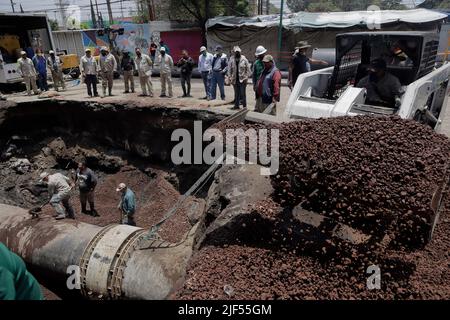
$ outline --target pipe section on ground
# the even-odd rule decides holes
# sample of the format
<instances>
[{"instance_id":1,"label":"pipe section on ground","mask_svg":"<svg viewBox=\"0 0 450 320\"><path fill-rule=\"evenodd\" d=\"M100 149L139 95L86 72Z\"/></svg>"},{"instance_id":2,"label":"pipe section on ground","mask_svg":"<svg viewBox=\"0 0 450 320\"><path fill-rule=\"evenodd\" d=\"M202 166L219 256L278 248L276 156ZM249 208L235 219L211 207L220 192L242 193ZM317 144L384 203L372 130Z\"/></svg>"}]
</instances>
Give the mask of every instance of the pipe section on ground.
<instances>
[{"instance_id":1,"label":"pipe section on ground","mask_svg":"<svg viewBox=\"0 0 450 320\"><path fill-rule=\"evenodd\" d=\"M78 266L81 288L80 293L86 297L93 299L166 299L182 282L187 263L192 253L194 227L185 241L174 246L162 240L144 240L143 236L147 231L140 228L124 225L111 225L104 227L96 226L68 219L57 221L48 216L42 216L33 220L27 210L18 207L0 204L0 240L11 250L23 258L28 265L39 270L43 270L47 274L54 274L59 281L53 284L61 289L68 290L66 281L69 276L67 272L69 266ZM144 243L146 250L140 250Z\"/></svg>"}]
</instances>

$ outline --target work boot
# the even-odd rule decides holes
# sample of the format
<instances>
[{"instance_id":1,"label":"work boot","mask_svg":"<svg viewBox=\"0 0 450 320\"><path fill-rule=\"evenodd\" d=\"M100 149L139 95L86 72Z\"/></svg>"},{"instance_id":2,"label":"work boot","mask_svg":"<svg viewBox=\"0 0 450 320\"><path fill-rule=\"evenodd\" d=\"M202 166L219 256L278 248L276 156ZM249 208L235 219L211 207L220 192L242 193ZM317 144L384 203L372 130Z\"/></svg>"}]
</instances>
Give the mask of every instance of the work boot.
<instances>
[{"instance_id":1,"label":"work boot","mask_svg":"<svg viewBox=\"0 0 450 320\"><path fill-rule=\"evenodd\" d=\"M91 209L91 215L94 217L99 217L100 216L96 210L95 209Z\"/></svg>"},{"instance_id":2,"label":"work boot","mask_svg":"<svg viewBox=\"0 0 450 320\"><path fill-rule=\"evenodd\" d=\"M82 208L81 211L81 213L86 214L88 214L88 210L87 212L86 208Z\"/></svg>"},{"instance_id":3,"label":"work boot","mask_svg":"<svg viewBox=\"0 0 450 320\"><path fill-rule=\"evenodd\" d=\"M66 215L64 214L59 214L54 218L57 220L61 220L66 218Z\"/></svg>"},{"instance_id":4,"label":"work boot","mask_svg":"<svg viewBox=\"0 0 450 320\"><path fill-rule=\"evenodd\" d=\"M112 91L112 89L109 89L109 96L113 96Z\"/></svg>"}]
</instances>

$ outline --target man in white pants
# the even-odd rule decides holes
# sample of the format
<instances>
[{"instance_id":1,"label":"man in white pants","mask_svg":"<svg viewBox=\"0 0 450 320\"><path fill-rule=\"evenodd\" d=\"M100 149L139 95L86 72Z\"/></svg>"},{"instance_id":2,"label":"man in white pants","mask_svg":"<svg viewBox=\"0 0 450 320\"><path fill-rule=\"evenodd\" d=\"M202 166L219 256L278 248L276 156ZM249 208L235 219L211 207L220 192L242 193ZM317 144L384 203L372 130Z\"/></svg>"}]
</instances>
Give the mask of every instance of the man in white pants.
<instances>
[{"instance_id":1,"label":"man in white pants","mask_svg":"<svg viewBox=\"0 0 450 320\"><path fill-rule=\"evenodd\" d=\"M160 55L158 56L157 63L159 64L160 70L161 92L160 97L166 97L166 83L168 86L168 96L170 99L173 95L172 86L172 81L171 74L174 63L172 58L166 51L165 47L160 47Z\"/></svg>"},{"instance_id":2,"label":"man in white pants","mask_svg":"<svg viewBox=\"0 0 450 320\"><path fill-rule=\"evenodd\" d=\"M140 48L136 48L135 51L136 55L135 62L138 72L142 94L139 96L148 96L153 97L153 91L152 86L151 77L153 62L148 55L142 53Z\"/></svg>"},{"instance_id":3,"label":"man in white pants","mask_svg":"<svg viewBox=\"0 0 450 320\"><path fill-rule=\"evenodd\" d=\"M27 55L25 51L21 51L21 58L19 58L17 62L18 64L18 70L22 77L23 77L27 92L28 95L31 95L31 87L35 95L39 93L36 83L36 71L33 63L31 59L27 57Z\"/></svg>"}]
</instances>

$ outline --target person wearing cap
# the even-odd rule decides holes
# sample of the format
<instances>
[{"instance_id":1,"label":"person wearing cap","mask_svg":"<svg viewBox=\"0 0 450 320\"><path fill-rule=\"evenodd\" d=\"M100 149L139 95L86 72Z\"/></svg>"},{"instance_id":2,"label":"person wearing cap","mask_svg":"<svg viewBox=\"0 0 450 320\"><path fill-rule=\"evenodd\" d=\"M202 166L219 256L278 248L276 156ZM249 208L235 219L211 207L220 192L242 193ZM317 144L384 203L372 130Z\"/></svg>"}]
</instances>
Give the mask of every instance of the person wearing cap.
<instances>
[{"instance_id":1,"label":"person wearing cap","mask_svg":"<svg viewBox=\"0 0 450 320\"><path fill-rule=\"evenodd\" d=\"M95 191L98 181L96 176L92 170L88 168L86 163L87 162L83 161L78 164L78 167L75 176L75 184L78 184L79 191L79 195L81 207L81 212L84 214L88 214L87 207L87 203L89 203L90 209L89 213L94 217L99 216L95 208L95 203L94 199Z\"/></svg>"},{"instance_id":2,"label":"person wearing cap","mask_svg":"<svg viewBox=\"0 0 450 320\"><path fill-rule=\"evenodd\" d=\"M41 49L37 48L39 49L36 49L36 53L32 59L35 68L37 73L37 77L38 87L42 92L44 91L48 91L47 76L47 66L46 59L43 54Z\"/></svg>"},{"instance_id":3,"label":"person wearing cap","mask_svg":"<svg viewBox=\"0 0 450 320\"><path fill-rule=\"evenodd\" d=\"M123 51L123 53L120 65L121 70L123 74L124 83L125 85L125 89L124 93L129 93L131 87L131 92L133 93L135 92L134 87L134 78L133 74L136 69L134 60L130 57L130 55L128 51Z\"/></svg>"},{"instance_id":4,"label":"person wearing cap","mask_svg":"<svg viewBox=\"0 0 450 320\"><path fill-rule=\"evenodd\" d=\"M204 46L203 45L200 49L200 55L198 61L198 71L200 72L203 82L206 95L203 99L209 100L211 97L210 89L211 83L211 77L212 67L213 55L206 50L208 49Z\"/></svg>"},{"instance_id":5,"label":"person wearing cap","mask_svg":"<svg viewBox=\"0 0 450 320\"><path fill-rule=\"evenodd\" d=\"M142 53L140 48L136 48L135 51L136 55L135 59L135 63L137 67L142 93L140 96L148 96L153 97L153 91L151 79L152 70L153 64L153 60L147 55Z\"/></svg>"},{"instance_id":6,"label":"person wearing cap","mask_svg":"<svg viewBox=\"0 0 450 320\"><path fill-rule=\"evenodd\" d=\"M295 49L295 53L292 57L291 62L289 68L289 76L288 85L291 90L294 87L298 77L300 74L305 73L311 71L310 63L311 64L328 65L327 61L315 59L307 57L307 50L312 46L306 41L300 41Z\"/></svg>"},{"instance_id":7,"label":"person wearing cap","mask_svg":"<svg viewBox=\"0 0 450 320\"><path fill-rule=\"evenodd\" d=\"M33 90L34 94L38 94L39 92L36 83L36 71L33 63L31 59L27 57L27 55L25 51L21 51L21 56L17 61L19 74L22 76L25 84L26 85L27 95L31 95L31 89Z\"/></svg>"},{"instance_id":8,"label":"person wearing cap","mask_svg":"<svg viewBox=\"0 0 450 320\"><path fill-rule=\"evenodd\" d=\"M97 86L97 75L99 67L95 58L91 53L91 49L87 48L85 51L85 55L81 58L80 63L80 68L83 79L87 87L87 91L90 98L93 96L98 97Z\"/></svg>"},{"instance_id":9,"label":"person wearing cap","mask_svg":"<svg viewBox=\"0 0 450 320\"><path fill-rule=\"evenodd\" d=\"M75 214L73 209L70 203L70 193L74 185L68 177L60 173L50 174L46 172L42 172L40 176L40 182L47 183L48 191L50 198L49 202L56 212L54 216L57 220L63 219L67 217L70 218L75 219Z\"/></svg>"},{"instance_id":10,"label":"person wearing cap","mask_svg":"<svg viewBox=\"0 0 450 320\"><path fill-rule=\"evenodd\" d=\"M247 108L246 93L246 88L248 80L251 75L251 68L249 63L246 57L243 54L242 56L240 47L236 46L234 48L234 57L230 58L230 63L228 69L228 75L230 79L230 83L233 85L235 97L234 98L234 105L233 109L239 109L240 102L242 102L243 108Z\"/></svg>"},{"instance_id":11,"label":"person wearing cap","mask_svg":"<svg viewBox=\"0 0 450 320\"><path fill-rule=\"evenodd\" d=\"M137 225L134 220L134 215L136 208L136 198L134 192L128 187L124 183L120 183L115 192L120 192L121 198L118 208L121 213L121 223L133 226Z\"/></svg>"},{"instance_id":12,"label":"person wearing cap","mask_svg":"<svg viewBox=\"0 0 450 320\"><path fill-rule=\"evenodd\" d=\"M394 108L398 108L401 103L400 97L404 93L399 79L395 76L386 71L387 67L385 60L381 58L376 59L372 60L368 69L369 74L361 79L355 87L364 88L367 90L366 100L365 104L369 104Z\"/></svg>"},{"instance_id":13,"label":"person wearing cap","mask_svg":"<svg viewBox=\"0 0 450 320\"><path fill-rule=\"evenodd\" d=\"M261 96L261 103L256 105L255 111L260 112L264 112L270 104L274 104L271 114L276 116L276 103L280 101L281 78L281 73L274 64L274 58L270 55L266 55L262 60L264 64L264 69L257 83L257 93L260 98Z\"/></svg>"},{"instance_id":14,"label":"person wearing cap","mask_svg":"<svg viewBox=\"0 0 450 320\"><path fill-rule=\"evenodd\" d=\"M160 54L157 59L157 63L159 64L160 70L161 92L160 97L166 97L166 84L168 87L168 97L173 97L172 84L172 79L171 75L174 64L172 57L167 53L165 48L163 45L160 49Z\"/></svg>"},{"instance_id":15,"label":"person wearing cap","mask_svg":"<svg viewBox=\"0 0 450 320\"><path fill-rule=\"evenodd\" d=\"M55 55L54 51L50 50L49 52L49 56L47 60L48 68L49 66L52 75L52 79L54 87L56 91L59 91L58 87L61 87L64 91L65 89L65 84L63 76L62 67L63 64L59 56Z\"/></svg>"},{"instance_id":16,"label":"person wearing cap","mask_svg":"<svg viewBox=\"0 0 450 320\"><path fill-rule=\"evenodd\" d=\"M159 45L160 43L160 48L164 48L166 54L169 55L170 55L170 49L167 44L164 44L166 43L162 40L160 40Z\"/></svg>"},{"instance_id":17,"label":"person wearing cap","mask_svg":"<svg viewBox=\"0 0 450 320\"><path fill-rule=\"evenodd\" d=\"M227 73L228 63L227 56L223 52L222 46L218 45L215 49L215 55L213 56L212 67L211 90L211 99L214 100L216 99L217 89L217 85L219 88L220 94L222 100L225 100L225 90L224 86L225 82L225 76Z\"/></svg>"},{"instance_id":18,"label":"person wearing cap","mask_svg":"<svg viewBox=\"0 0 450 320\"><path fill-rule=\"evenodd\" d=\"M116 59L109 51L108 47L101 47L100 66L100 70L102 79L103 97L107 96L106 95L106 88L108 88L108 92L109 96L112 96L113 81L114 77L114 73L117 69L117 63Z\"/></svg>"},{"instance_id":19,"label":"person wearing cap","mask_svg":"<svg viewBox=\"0 0 450 320\"><path fill-rule=\"evenodd\" d=\"M177 65L180 69L180 76L181 84L183 92L183 96L181 97L192 97L190 93L191 93L191 82L192 72L195 64L194 60L190 57L187 50L182 50L182 56L178 62Z\"/></svg>"}]
</instances>

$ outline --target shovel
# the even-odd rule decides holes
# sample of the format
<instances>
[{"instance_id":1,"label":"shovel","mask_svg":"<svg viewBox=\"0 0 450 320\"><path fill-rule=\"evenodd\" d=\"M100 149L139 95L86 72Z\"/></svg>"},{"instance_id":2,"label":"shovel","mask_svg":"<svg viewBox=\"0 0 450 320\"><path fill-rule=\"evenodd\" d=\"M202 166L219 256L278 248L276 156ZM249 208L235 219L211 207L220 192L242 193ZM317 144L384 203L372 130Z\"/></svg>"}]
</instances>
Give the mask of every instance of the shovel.
<instances>
[{"instance_id":1,"label":"shovel","mask_svg":"<svg viewBox=\"0 0 450 320\"><path fill-rule=\"evenodd\" d=\"M49 204L49 201L46 202L40 206L33 208L29 210L29 214L33 215L32 216L32 218L36 218L39 217L39 214L46 205Z\"/></svg>"}]
</instances>

